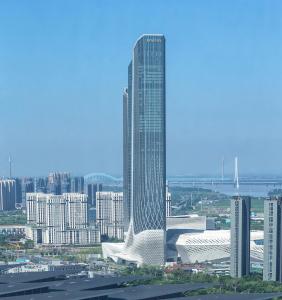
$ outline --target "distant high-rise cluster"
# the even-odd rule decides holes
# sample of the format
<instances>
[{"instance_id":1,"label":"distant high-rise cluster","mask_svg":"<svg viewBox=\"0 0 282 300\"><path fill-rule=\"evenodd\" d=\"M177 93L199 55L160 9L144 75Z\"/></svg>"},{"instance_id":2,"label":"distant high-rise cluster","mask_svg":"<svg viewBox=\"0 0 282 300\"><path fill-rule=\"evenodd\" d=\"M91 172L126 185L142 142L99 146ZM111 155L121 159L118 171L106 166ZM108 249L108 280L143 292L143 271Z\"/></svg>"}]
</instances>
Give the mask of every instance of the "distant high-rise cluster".
<instances>
[{"instance_id":1,"label":"distant high-rise cluster","mask_svg":"<svg viewBox=\"0 0 282 300\"><path fill-rule=\"evenodd\" d=\"M27 223L31 226L32 232L32 238L36 243L41 244L61 245L62 244L77 244L81 245L92 244L100 242L100 236L98 228L89 227L88 221L87 196L83 194L73 193L66 193L62 195L58 195L38 193L27 193Z\"/></svg>"},{"instance_id":2,"label":"distant high-rise cluster","mask_svg":"<svg viewBox=\"0 0 282 300\"><path fill-rule=\"evenodd\" d=\"M70 174L68 173L50 173L48 177L48 192L55 195L60 195L64 193L69 193L71 190L71 181Z\"/></svg>"}]
</instances>

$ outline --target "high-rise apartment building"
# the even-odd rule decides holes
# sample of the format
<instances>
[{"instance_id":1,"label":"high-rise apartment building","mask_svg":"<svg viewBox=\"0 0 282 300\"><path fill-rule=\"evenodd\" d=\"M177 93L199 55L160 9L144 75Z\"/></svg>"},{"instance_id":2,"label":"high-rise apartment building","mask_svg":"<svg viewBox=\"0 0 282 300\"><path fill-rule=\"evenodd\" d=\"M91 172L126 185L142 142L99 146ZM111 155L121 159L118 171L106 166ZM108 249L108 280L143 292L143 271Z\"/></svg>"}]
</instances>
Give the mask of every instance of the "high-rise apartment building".
<instances>
[{"instance_id":1,"label":"high-rise apartment building","mask_svg":"<svg viewBox=\"0 0 282 300\"><path fill-rule=\"evenodd\" d=\"M250 208L251 202L250 197L233 196L231 200L231 253L230 276L239 278L249 274L250 270Z\"/></svg>"},{"instance_id":2,"label":"high-rise apartment building","mask_svg":"<svg viewBox=\"0 0 282 300\"><path fill-rule=\"evenodd\" d=\"M85 186L85 193L87 194L88 198L88 204L95 207L96 205L96 194L97 192L101 192L103 189L103 185L100 183L87 183Z\"/></svg>"},{"instance_id":3,"label":"high-rise apartment building","mask_svg":"<svg viewBox=\"0 0 282 300\"><path fill-rule=\"evenodd\" d=\"M31 226L33 234L33 238L36 243L43 244L61 245L62 244L77 244L81 245L92 244L100 242L100 236L98 228L90 227L88 223L87 200L87 196L83 194L73 193L67 193L62 195L58 195L38 193L27 194L27 223Z\"/></svg>"},{"instance_id":4,"label":"high-rise apartment building","mask_svg":"<svg viewBox=\"0 0 282 300\"><path fill-rule=\"evenodd\" d=\"M100 228L101 235L103 239L111 238L115 238L121 240L125 239L124 238L123 211L123 193L107 192L96 192L96 211L97 215L96 219L98 224Z\"/></svg>"},{"instance_id":5,"label":"high-rise apartment building","mask_svg":"<svg viewBox=\"0 0 282 300\"><path fill-rule=\"evenodd\" d=\"M96 210L97 214L96 221L100 228L101 234L104 239L111 238L116 238L122 240L124 239L124 235L125 229L123 221L124 205L124 197L123 193L119 192L97 192L96 195L97 202L96 203ZM167 192L166 195L166 205L167 211L166 213L167 217L171 216L171 193Z\"/></svg>"},{"instance_id":6,"label":"high-rise apartment building","mask_svg":"<svg viewBox=\"0 0 282 300\"><path fill-rule=\"evenodd\" d=\"M282 197L272 197L274 198L269 198L264 201L264 260L263 275L263 279L267 281L277 281L282 282L282 233L281 229L282 208Z\"/></svg>"},{"instance_id":7,"label":"high-rise apartment building","mask_svg":"<svg viewBox=\"0 0 282 300\"><path fill-rule=\"evenodd\" d=\"M11 179L7 179L3 180L0 180L0 211L14 210L15 209L16 199L16 181Z\"/></svg>"}]
</instances>

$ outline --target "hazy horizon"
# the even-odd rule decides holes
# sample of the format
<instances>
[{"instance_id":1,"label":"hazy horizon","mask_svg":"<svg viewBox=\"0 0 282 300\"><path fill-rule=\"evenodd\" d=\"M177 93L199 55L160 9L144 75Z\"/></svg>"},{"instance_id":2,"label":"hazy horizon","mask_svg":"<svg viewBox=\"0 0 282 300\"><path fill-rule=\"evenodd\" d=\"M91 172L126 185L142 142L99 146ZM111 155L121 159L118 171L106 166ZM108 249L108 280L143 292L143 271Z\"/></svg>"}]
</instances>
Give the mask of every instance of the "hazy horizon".
<instances>
[{"instance_id":1,"label":"hazy horizon","mask_svg":"<svg viewBox=\"0 0 282 300\"><path fill-rule=\"evenodd\" d=\"M7 176L9 172L8 156L12 155L14 176L41 176L53 171L65 171L82 175L94 172L113 174L122 174L122 93L127 84L127 67L130 61L134 44L142 33L162 33L166 36L167 134L167 176L194 174L221 174L221 157L225 158L226 173L232 174L234 156L238 155L240 174L281 174L282 157L279 152L282 145L281 133L282 89L282 20L280 15L282 2L262 0L254 1L183 1L113 1L21 1L0 1L0 130L0 176Z\"/></svg>"}]
</instances>

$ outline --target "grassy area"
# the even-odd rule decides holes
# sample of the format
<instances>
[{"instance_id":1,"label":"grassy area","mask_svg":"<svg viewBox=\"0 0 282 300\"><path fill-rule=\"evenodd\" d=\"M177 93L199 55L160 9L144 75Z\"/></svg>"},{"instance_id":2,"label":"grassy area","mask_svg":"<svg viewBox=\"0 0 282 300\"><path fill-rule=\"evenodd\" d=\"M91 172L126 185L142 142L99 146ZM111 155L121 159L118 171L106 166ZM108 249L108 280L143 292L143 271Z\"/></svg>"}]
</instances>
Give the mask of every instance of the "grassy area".
<instances>
[{"instance_id":1,"label":"grassy area","mask_svg":"<svg viewBox=\"0 0 282 300\"><path fill-rule=\"evenodd\" d=\"M172 199L172 211L173 215L178 215L195 213L212 216L216 216L220 214L229 213L230 211L230 202L231 196L223 194L207 189L188 187L171 187ZM263 213L264 207L264 197L251 197L251 208L252 212L259 213Z\"/></svg>"},{"instance_id":2,"label":"grassy area","mask_svg":"<svg viewBox=\"0 0 282 300\"><path fill-rule=\"evenodd\" d=\"M170 190L172 194L173 215L180 215L193 213L201 211L202 206L198 204L201 200L204 203L203 206L206 206L212 203L213 206L218 203L222 204L222 207L219 205L217 206L222 208L227 207L230 205L228 196L213 191L208 189L188 187L171 187Z\"/></svg>"}]
</instances>

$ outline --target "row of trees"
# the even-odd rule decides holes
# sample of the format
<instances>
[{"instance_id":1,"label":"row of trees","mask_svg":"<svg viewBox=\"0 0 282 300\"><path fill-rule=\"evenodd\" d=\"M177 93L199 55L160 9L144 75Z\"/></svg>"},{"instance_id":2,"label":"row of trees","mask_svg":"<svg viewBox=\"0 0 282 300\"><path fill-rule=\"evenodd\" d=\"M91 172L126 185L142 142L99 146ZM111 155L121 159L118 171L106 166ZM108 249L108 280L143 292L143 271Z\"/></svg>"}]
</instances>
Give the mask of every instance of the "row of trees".
<instances>
[{"instance_id":1,"label":"row of trees","mask_svg":"<svg viewBox=\"0 0 282 300\"><path fill-rule=\"evenodd\" d=\"M210 275L204 272L194 273L189 272L179 269L167 273L165 268L146 266L139 268L132 267L125 268L122 272L125 274L130 274L149 275L151 279L147 279L142 283L153 284L180 283L212 283L213 287L196 291L189 292L187 295L211 294L236 293L261 293L282 292L282 284L275 282L267 282L262 280L262 274L254 274L240 279L232 278L229 276L224 276Z\"/></svg>"}]
</instances>

